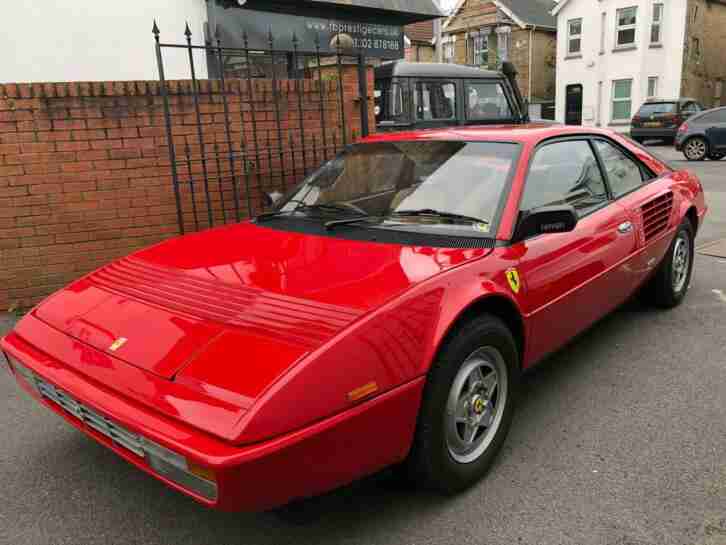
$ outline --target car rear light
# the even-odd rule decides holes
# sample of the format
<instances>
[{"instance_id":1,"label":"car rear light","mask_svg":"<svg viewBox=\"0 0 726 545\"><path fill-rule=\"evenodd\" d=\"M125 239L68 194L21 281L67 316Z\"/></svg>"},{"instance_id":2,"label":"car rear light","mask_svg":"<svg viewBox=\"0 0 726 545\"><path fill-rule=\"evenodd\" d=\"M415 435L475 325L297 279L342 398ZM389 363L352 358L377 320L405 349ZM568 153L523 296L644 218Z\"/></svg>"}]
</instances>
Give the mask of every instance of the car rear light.
<instances>
[{"instance_id":1,"label":"car rear light","mask_svg":"<svg viewBox=\"0 0 726 545\"><path fill-rule=\"evenodd\" d=\"M20 376L42 397L50 401L109 439L116 445L124 448L145 459L150 467L158 474L188 490L212 501L217 500L217 488L216 475L212 469L189 461L183 456L147 438L132 432L117 422L97 412L48 382L8 354L7 357L12 369Z\"/></svg>"},{"instance_id":2,"label":"car rear light","mask_svg":"<svg viewBox=\"0 0 726 545\"><path fill-rule=\"evenodd\" d=\"M679 126L678 131L679 133L683 133L687 132L688 128L689 128L687 123L685 122Z\"/></svg>"}]
</instances>

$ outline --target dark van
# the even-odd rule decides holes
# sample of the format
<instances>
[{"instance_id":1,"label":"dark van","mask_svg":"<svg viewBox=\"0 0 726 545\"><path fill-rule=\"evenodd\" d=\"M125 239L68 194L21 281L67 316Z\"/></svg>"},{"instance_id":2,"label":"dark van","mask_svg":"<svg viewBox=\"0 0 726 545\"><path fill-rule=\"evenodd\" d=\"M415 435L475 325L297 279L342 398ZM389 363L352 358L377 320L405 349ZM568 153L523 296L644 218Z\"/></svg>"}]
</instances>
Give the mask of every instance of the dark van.
<instances>
[{"instance_id":1,"label":"dark van","mask_svg":"<svg viewBox=\"0 0 726 545\"><path fill-rule=\"evenodd\" d=\"M375 113L377 130L402 130L461 125L504 124L528 123L528 107L522 96L516 83L516 71L511 63L504 62L502 72L484 70L463 65L434 63L415 63L402 61L383 64L375 69Z\"/></svg>"}]
</instances>

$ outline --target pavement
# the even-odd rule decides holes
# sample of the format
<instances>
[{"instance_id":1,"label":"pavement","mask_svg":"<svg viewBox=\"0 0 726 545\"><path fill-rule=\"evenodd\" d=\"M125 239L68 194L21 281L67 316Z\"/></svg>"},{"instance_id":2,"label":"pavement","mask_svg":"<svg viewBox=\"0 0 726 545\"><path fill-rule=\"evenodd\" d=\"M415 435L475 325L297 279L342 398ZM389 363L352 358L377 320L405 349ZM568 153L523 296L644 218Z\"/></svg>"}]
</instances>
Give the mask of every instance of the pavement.
<instances>
[{"instance_id":1,"label":"pavement","mask_svg":"<svg viewBox=\"0 0 726 545\"><path fill-rule=\"evenodd\" d=\"M451 499L395 486L383 473L278 514L227 514L213 512L170 490L72 428L19 390L8 373L0 372L0 543L17 545L146 544L151 545L312 544L647 545L726 545L726 296L726 259L697 255L691 290L684 304L672 311L658 311L633 303L616 312L524 378L524 394L503 452L486 478L469 491ZM711 211L697 243L702 244L726 237L726 162L687 164L702 177ZM657 149L679 167L681 156L666 148ZM0 328L10 326L8 315L0 318Z\"/></svg>"}]
</instances>

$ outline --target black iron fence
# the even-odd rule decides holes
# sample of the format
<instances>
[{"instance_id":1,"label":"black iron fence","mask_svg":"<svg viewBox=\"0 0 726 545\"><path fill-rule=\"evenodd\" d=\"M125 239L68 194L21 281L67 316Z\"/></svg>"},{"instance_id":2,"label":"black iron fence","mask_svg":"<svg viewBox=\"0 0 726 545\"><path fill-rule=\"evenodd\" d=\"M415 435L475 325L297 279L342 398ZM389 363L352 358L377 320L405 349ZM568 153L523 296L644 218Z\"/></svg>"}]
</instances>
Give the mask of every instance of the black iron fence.
<instances>
[{"instance_id":1,"label":"black iron fence","mask_svg":"<svg viewBox=\"0 0 726 545\"><path fill-rule=\"evenodd\" d=\"M321 52L320 41L316 39L314 52L299 50L297 37L292 35L292 51L275 49L275 37L270 29L267 49L249 48L246 34L242 36L243 47L225 47L217 33L203 45L193 45L190 27L185 28L185 44L162 43L158 26L153 25L173 187L176 200L180 233L239 220L259 213L268 203L270 194L283 193L348 144L369 131L368 102L368 72L364 55L347 50L338 38L336 53ZM182 51L189 69L189 80L170 81L165 78L165 54L166 50ZM205 67L209 78L199 78Z\"/></svg>"}]
</instances>

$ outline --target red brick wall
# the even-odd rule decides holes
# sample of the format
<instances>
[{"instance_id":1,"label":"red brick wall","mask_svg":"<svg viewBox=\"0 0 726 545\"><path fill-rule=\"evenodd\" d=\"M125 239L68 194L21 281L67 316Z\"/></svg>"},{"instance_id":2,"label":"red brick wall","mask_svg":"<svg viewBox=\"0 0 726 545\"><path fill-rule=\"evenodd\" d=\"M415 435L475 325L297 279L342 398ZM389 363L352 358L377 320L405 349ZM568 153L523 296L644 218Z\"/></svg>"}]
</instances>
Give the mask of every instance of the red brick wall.
<instances>
[{"instance_id":1,"label":"red brick wall","mask_svg":"<svg viewBox=\"0 0 726 545\"><path fill-rule=\"evenodd\" d=\"M119 256L177 234L178 228L159 82L98 82L62 84L0 84L0 311L15 305L27 307L78 277ZM280 109L285 146L292 134L299 161L303 144L308 151L308 169L313 168L312 139L321 142L318 81L307 81L302 88L294 81L280 81ZM278 153L268 162L267 145L278 151L274 109L271 100L271 81L255 81L255 112L260 153L255 167L265 191L293 183L302 176L301 169L294 175L288 152L280 163ZM190 148L201 229L208 225L205 202L200 201L199 142L189 80L169 82L173 135L177 155ZM218 81L202 81L201 89L214 91L200 97L204 145L226 146L224 117ZM243 81L231 80L227 90L230 117L240 121L231 125L233 148L243 141L249 154L252 148L251 115ZM223 197L228 222L233 220L231 169L222 165L218 173L213 160L208 166L215 223L221 222ZM360 133L357 67L345 66L343 84L348 138ZM329 140L340 119L334 110L338 91L336 78L323 82ZM182 188L185 226L193 228L189 192L186 186ZM303 92L305 139L300 139L297 92ZM259 191L255 192L258 176L252 175L250 194L257 212L260 208ZM240 187L243 216L247 216L242 171L235 173ZM374 128L373 103L369 99L369 127ZM372 70L368 71L368 90L372 96Z\"/></svg>"}]
</instances>

